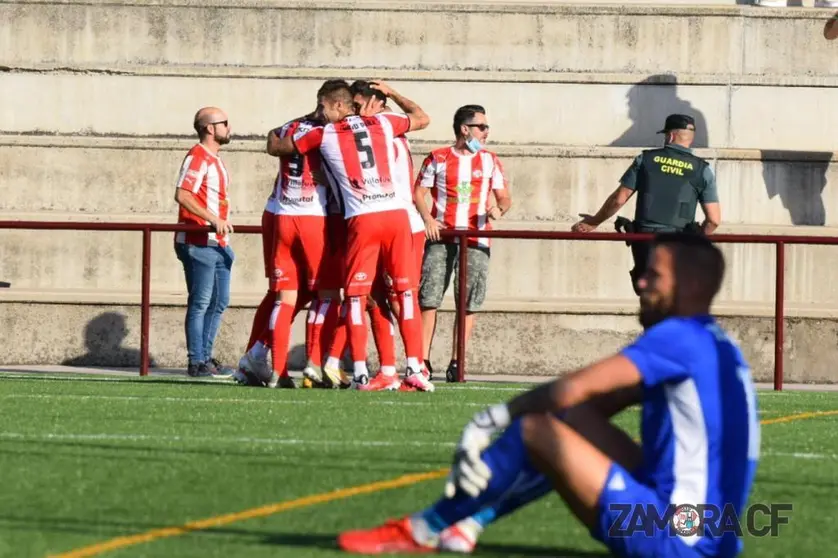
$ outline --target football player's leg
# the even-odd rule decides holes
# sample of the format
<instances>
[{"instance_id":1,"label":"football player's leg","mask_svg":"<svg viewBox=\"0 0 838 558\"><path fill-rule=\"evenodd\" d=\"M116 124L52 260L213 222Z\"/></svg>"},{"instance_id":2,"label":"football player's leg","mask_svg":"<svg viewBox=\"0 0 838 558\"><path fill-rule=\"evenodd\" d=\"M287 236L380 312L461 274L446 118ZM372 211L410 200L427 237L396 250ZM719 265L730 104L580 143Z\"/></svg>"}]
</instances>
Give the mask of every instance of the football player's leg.
<instances>
[{"instance_id":1,"label":"football player's leg","mask_svg":"<svg viewBox=\"0 0 838 558\"><path fill-rule=\"evenodd\" d=\"M601 395L583 404L568 410L561 414L562 421L579 433L613 460L632 471L641 460L640 449L627 433L610 422L612 417L641 400L642 394L640 390L632 388ZM480 534L490 524L551 492L552 488L551 482L538 470L533 475L522 475L513 487L498 500L475 514L461 521L442 533L441 547L448 551L468 552L473 548Z\"/></svg>"},{"instance_id":2,"label":"football player's leg","mask_svg":"<svg viewBox=\"0 0 838 558\"><path fill-rule=\"evenodd\" d=\"M516 420L482 453L482 459L492 472L487 488L475 498L460 491L452 498L442 498L425 510L414 515L372 530L351 532L340 535L339 544L345 549L375 553L382 547L381 539L387 539L387 547L410 551L439 548L442 535L450 527L491 507L507 514L544 494L544 487L538 477L542 474L565 500L573 512L586 525L593 528L599 519L598 501L615 462L609 454L626 462L625 471L634 468L641 460L638 446L623 446L626 435L617 431L594 403L565 412L566 418L574 423L585 423L586 434L601 444L611 445L605 452L561 419L547 415L529 416ZM503 500L516 504L503 508ZM510 499L517 494L518 501Z\"/></svg>"},{"instance_id":3,"label":"football player's leg","mask_svg":"<svg viewBox=\"0 0 838 558\"><path fill-rule=\"evenodd\" d=\"M353 380L355 387L364 388L369 384L369 374L366 363L368 338L366 314L366 299L370 292L376 269L381 245L379 231L380 226L375 220L380 219L379 214L357 216L351 218L348 227L347 250L347 274L345 282L345 302L350 350L353 363Z\"/></svg>"},{"instance_id":4,"label":"football player's leg","mask_svg":"<svg viewBox=\"0 0 838 558\"><path fill-rule=\"evenodd\" d=\"M262 238L263 260L268 287L267 291L256 311L252 324L251 333L246 349L246 351L250 350L256 343L259 339L261 334L267 325L274 305L275 295L270 285L272 280L273 264L273 253L276 243L274 225L274 215L266 211L262 215Z\"/></svg>"},{"instance_id":5,"label":"football player's leg","mask_svg":"<svg viewBox=\"0 0 838 558\"><path fill-rule=\"evenodd\" d=\"M272 384L281 387L295 387L287 369L287 359L290 341L291 326L296 310L300 277L300 262L299 229L294 217L288 216L280 216L278 228L278 246L275 253L274 276L276 282L277 294L269 325L271 333L271 362L273 374Z\"/></svg>"},{"instance_id":6,"label":"football player's leg","mask_svg":"<svg viewBox=\"0 0 838 558\"><path fill-rule=\"evenodd\" d=\"M388 288L386 284L383 265L379 265L367 306L374 340L379 356L381 373L392 378L396 376L396 364L395 331L392 316L387 298Z\"/></svg>"},{"instance_id":7,"label":"football player's leg","mask_svg":"<svg viewBox=\"0 0 838 558\"><path fill-rule=\"evenodd\" d=\"M319 286L318 297L320 301L319 313L322 317L322 326L314 329L313 334L317 342L314 350L319 352L322 370L327 385L331 387L349 387L350 381L341 368L341 363L347 343L346 317L341 301L340 289L344 287L346 271L346 224L341 216L329 216L326 221L327 231L327 239L319 274Z\"/></svg>"},{"instance_id":8,"label":"football player's leg","mask_svg":"<svg viewBox=\"0 0 838 558\"><path fill-rule=\"evenodd\" d=\"M413 250L408 218L405 212L392 212L387 215L389 235L385 244L384 262L386 271L392 280L392 287L397 296L400 309L398 320L400 331L404 344L407 366L404 383L414 388L424 391L433 391L434 387L427 377L424 367L424 361L422 353L422 324L417 293L417 286L412 255Z\"/></svg>"},{"instance_id":9,"label":"football player's leg","mask_svg":"<svg viewBox=\"0 0 838 558\"><path fill-rule=\"evenodd\" d=\"M300 229L301 263L305 270L307 291L311 293L318 293L321 287L321 274L326 263L326 221L325 217L313 216L298 217ZM308 381L304 381L304 387L320 387L324 384L324 380L321 367L322 363L322 355L320 339L323 325L333 305L331 297L321 298L313 299L309 309L306 322L306 363L303 374Z\"/></svg>"}]
</instances>

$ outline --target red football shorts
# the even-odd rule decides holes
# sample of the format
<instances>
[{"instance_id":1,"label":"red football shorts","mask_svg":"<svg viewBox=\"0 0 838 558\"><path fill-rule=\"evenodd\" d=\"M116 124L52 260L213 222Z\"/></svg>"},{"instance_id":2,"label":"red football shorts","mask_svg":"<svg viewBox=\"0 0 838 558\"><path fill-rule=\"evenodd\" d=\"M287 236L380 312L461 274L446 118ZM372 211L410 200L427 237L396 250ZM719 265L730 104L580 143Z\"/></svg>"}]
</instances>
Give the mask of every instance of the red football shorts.
<instances>
[{"instance_id":1,"label":"red football shorts","mask_svg":"<svg viewBox=\"0 0 838 558\"><path fill-rule=\"evenodd\" d=\"M413 280L415 285L419 285L421 279L423 258L425 245L425 232L412 233L412 247L414 259L414 273ZM383 262L380 258L378 274L383 280L389 297L395 296L395 292L392 287L392 280L388 277L384 271ZM377 288L378 278L373 286L373 292Z\"/></svg>"},{"instance_id":2,"label":"red football shorts","mask_svg":"<svg viewBox=\"0 0 838 558\"><path fill-rule=\"evenodd\" d=\"M274 236L275 232L275 215L267 211L263 211L261 222L262 232L262 239L263 257L265 272L265 277L269 278L273 278L273 254L276 243Z\"/></svg>"},{"instance_id":3,"label":"red football shorts","mask_svg":"<svg viewBox=\"0 0 838 558\"><path fill-rule=\"evenodd\" d=\"M349 296L368 295L378 270L379 257L381 257L384 269L393 282L392 289L396 292L403 292L416 287L417 283L415 278L412 240L407 213L403 210L392 210L354 216L347 221L348 232L347 241L345 295Z\"/></svg>"},{"instance_id":4,"label":"red football shorts","mask_svg":"<svg viewBox=\"0 0 838 558\"><path fill-rule=\"evenodd\" d=\"M273 255L272 287L274 291L289 290L300 290L300 283L304 282L307 289L312 292L318 289L318 279L326 241L326 218L319 216L276 215L275 220L275 249Z\"/></svg>"},{"instance_id":5,"label":"red football shorts","mask_svg":"<svg viewBox=\"0 0 838 558\"><path fill-rule=\"evenodd\" d=\"M347 227L345 217L341 214L330 214L327 218L327 240L323 260L321 264L319 278L319 290L340 290L344 285L346 254Z\"/></svg>"}]
</instances>

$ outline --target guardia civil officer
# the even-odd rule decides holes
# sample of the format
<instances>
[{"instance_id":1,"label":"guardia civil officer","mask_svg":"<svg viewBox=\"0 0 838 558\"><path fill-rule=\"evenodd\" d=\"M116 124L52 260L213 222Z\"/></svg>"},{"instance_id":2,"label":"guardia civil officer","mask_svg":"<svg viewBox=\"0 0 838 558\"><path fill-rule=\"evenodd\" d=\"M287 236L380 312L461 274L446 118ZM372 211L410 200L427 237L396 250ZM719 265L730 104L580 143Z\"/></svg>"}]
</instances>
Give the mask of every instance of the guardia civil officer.
<instances>
[{"instance_id":1,"label":"guardia civil officer","mask_svg":"<svg viewBox=\"0 0 838 558\"><path fill-rule=\"evenodd\" d=\"M638 196L633 222L623 218L617 218L617 228L628 232L651 233L690 231L711 234L720 224L720 210L714 174L707 161L695 155L690 148L695 136L695 120L690 115L672 114L666 118L664 129L659 132L666 135L663 148L645 150L636 158L620 179L620 186L609 196L595 215L586 217L571 228L576 232L590 232L617 213L636 191ZM637 281L643 274L647 266L649 242L632 242L631 247L635 266L630 273L635 293L639 295ZM706 218L700 225L694 221L698 202Z\"/></svg>"}]
</instances>

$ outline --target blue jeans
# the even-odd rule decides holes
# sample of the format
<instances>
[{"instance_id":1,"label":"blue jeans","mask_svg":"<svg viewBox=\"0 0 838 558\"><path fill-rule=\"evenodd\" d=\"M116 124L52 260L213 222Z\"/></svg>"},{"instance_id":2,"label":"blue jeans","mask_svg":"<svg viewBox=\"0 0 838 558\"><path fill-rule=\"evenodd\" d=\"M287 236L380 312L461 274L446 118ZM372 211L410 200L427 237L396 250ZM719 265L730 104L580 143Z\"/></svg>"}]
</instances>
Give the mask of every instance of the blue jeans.
<instances>
[{"instance_id":1,"label":"blue jeans","mask_svg":"<svg viewBox=\"0 0 838 558\"><path fill-rule=\"evenodd\" d=\"M176 255L183 265L188 293L188 298L185 325L188 359L190 365L206 362L212 357L213 344L221 322L221 316L229 304L231 268L235 257L231 247L200 246L176 243L175 248Z\"/></svg>"}]
</instances>

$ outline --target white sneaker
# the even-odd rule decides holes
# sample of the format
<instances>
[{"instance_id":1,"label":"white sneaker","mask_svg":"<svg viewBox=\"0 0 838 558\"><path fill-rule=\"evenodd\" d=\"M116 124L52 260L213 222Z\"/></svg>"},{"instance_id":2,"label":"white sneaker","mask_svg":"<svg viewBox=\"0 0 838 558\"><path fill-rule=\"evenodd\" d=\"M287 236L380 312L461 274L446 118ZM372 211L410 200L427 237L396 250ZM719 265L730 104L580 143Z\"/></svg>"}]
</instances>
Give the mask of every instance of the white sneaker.
<instances>
[{"instance_id":1,"label":"white sneaker","mask_svg":"<svg viewBox=\"0 0 838 558\"><path fill-rule=\"evenodd\" d=\"M240 360L238 364L238 370L233 374L233 378L240 384L252 386L264 386L272 380L273 373L267 365L268 364L252 358L247 352Z\"/></svg>"},{"instance_id":2,"label":"white sneaker","mask_svg":"<svg viewBox=\"0 0 838 558\"><path fill-rule=\"evenodd\" d=\"M404 383L409 386L421 391L432 392L434 391L435 387L428 379L424 373L415 371L408 367L405 374Z\"/></svg>"}]
</instances>

